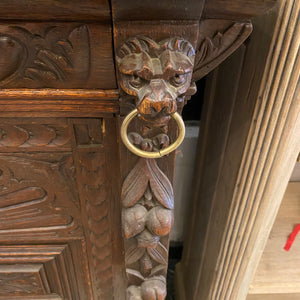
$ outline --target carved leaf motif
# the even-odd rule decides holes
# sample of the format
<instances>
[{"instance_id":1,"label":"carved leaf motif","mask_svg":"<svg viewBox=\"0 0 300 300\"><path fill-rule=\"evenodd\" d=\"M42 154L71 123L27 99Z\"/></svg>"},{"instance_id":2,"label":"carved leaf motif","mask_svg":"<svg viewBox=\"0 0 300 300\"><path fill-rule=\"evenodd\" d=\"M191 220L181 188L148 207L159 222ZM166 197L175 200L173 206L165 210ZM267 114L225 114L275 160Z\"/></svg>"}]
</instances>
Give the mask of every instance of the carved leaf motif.
<instances>
[{"instance_id":1,"label":"carved leaf motif","mask_svg":"<svg viewBox=\"0 0 300 300\"><path fill-rule=\"evenodd\" d=\"M16 126L6 125L1 125L0 132L0 145L3 146L17 147L25 143L29 138L29 133L25 130L15 125Z\"/></svg>"},{"instance_id":2,"label":"carved leaf motif","mask_svg":"<svg viewBox=\"0 0 300 300\"><path fill-rule=\"evenodd\" d=\"M154 247L156 247L158 242L159 242L159 237L152 234L146 229L136 237L138 243L138 247L156 248Z\"/></svg>"},{"instance_id":3,"label":"carved leaf motif","mask_svg":"<svg viewBox=\"0 0 300 300\"><path fill-rule=\"evenodd\" d=\"M72 24L54 24L43 26L35 26L31 23L20 26L9 26L1 25L0 50L0 87L24 87L31 88L54 87L56 88L65 86L65 82L71 81L74 88L79 87L88 79L90 67L90 46L88 26L79 24L74 25Z\"/></svg>"},{"instance_id":4,"label":"carved leaf motif","mask_svg":"<svg viewBox=\"0 0 300 300\"><path fill-rule=\"evenodd\" d=\"M154 160L140 159L137 164L127 177L124 182L122 190L122 202L124 207L128 207L132 206L141 199L146 190L149 181L152 192L157 200L165 207L170 209L174 209L174 201L173 190L170 182L166 175L161 171Z\"/></svg>"},{"instance_id":5,"label":"carved leaf motif","mask_svg":"<svg viewBox=\"0 0 300 300\"><path fill-rule=\"evenodd\" d=\"M224 25L225 27L223 32L217 31L215 35L211 37L206 37L202 40L198 50L197 50L196 54L194 71L192 81L198 80L207 74L218 65L239 47L249 35L252 31L252 27L251 23L244 22L240 23L239 22L233 23L228 29L228 25L225 21ZM202 26L205 27L206 26L210 28L214 24L209 24L210 20L206 20L199 24L207 24Z\"/></svg>"},{"instance_id":6,"label":"carved leaf motif","mask_svg":"<svg viewBox=\"0 0 300 300\"><path fill-rule=\"evenodd\" d=\"M28 206L44 201L46 197L46 191L40 187L27 187L25 188L19 189L15 191L6 193L1 193L0 198L0 209L7 208L13 208L16 204L21 205Z\"/></svg>"},{"instance_id":7,"label":"carved leaf motif","mask_svg":"<svg viewBox=\"0 0 300 300\"><path fill-rule=\"evenodd\" d=\"M121 199L122 197L122 203L124 207L130 207L137 203L142 197L146 190L148 183L148 177L145 173L147 170L147 166L144 159L140 159L136 166L134 168L129 174L126 178L123 185L122 190Z\"/></svg>"},{"instance_id":8,"label":"carved leaf motif","mask_svg":"<svg viewBox=\"0 0 300 300\"><path fill-rule=\"evenodd\" d=\"M150 172L151 176L149 176L150 185L151 189L154 194L156 198L161 204L167 208L172 209L174 208L174 202L173 189L171 184L169 180L165 174L158 168L157 163L153 160L147 160L148 168Z\"/></svg>"},{"instance_id":9,"label":"carved leaf motif","mask_svg":"<svg viewBox=\"0 0 300 300\"><path fill-rule=\"evenodd\" d=\"M202 43L198 51L195 59L195 65L196 67L200 66L203 61L211 55L211 54L216 48L210 38L206 37Z\"/></svg>"},{"instance_id":10,"label":"carved leaf motif","mask_svg":"<svg viewBox=\"0 0 300 300\"><path fill-rule=\"evenodd\" d=\"M31 136L30 135L30 139L28 139L28 144L32 146L41 146L49 144L50 142L56 138L57 134L54 129L44 125L36 124L28 124L20 126L18 127L23 129L28 133L34 132L35 134Z\"/></svg>"},{"instance_id":11,"label":"carved leaf motif","mask_svg":"<svg viewBox=\"0 0 300 300\"><path fill-rule=\"evenodd\" d=\"M160 275L165 276L167 269L166 265L159 265L155 267L151 270L150 276L155 276Z\"/></svg>"},{"instance_id":12,"label":"carved leaf motif","mask_svg":"<svg viewBox=\"0 0 300 300\"><path fill-rule=\"evenodd\" d=\"M40 49L37 54L34 64L30 65L25 71L27 77L41 82L48 83L55 81L59 81L64 82L71 76L78 80L86 79L89 66L89 44L87 27L83 25L73 29L67 39L58 39L60 33L56 27L50 28L44 38L43 43L39 40L35 40Z\"/></svg>"},{"instance_id":13,"label":"carved leaf motif","mask_svg":"<svg viewBox=\"0 0 300 300\"><path fill-rule=\"evenodd\" d=\"M142 274L138 271L133 269L128 268L127 267L126 272L129 282L133 284L134 285L140 285L145 279Z\"/></svg>"},{"instance_id":14,"label":"carved leaf motif","mask_svg":"<svg viewBox=\"0 0 300 300\"><path fill-rule=\"evenodd\" d=\"M137 244L136 240L132 240L131 246L126 249L125 256L125 260L127 265L129 265L136 262L137 261L145 254L146 249L142 247L138 247Z\"/></svg>"},{"instance_id":15,"label":"carved leaf motif","mask_svg":"<svg viewBox=\"0 0 300 300\"><path fill-rule=\"evenodd\" d=\"M163 244L159 242L156 248L147 248L147 250L151 258L157 262L161 264L166 265L168 264L168 251L164 246Z\"/></svg>"},{"instance_id":16,"label":"carved leaf motif","mask_svg":"<svg viewBox=\"0 0 300 300\"><path fill-rule=\"evenodd\" d=\"M71 137L68 130L67 126L64 125L60 126L48 124L35 124L37 123L19 124L14 125L13 124L0 124L0 147L48 147L65 146L67 147L70 142Z\"/></svg>"}]
</instances>

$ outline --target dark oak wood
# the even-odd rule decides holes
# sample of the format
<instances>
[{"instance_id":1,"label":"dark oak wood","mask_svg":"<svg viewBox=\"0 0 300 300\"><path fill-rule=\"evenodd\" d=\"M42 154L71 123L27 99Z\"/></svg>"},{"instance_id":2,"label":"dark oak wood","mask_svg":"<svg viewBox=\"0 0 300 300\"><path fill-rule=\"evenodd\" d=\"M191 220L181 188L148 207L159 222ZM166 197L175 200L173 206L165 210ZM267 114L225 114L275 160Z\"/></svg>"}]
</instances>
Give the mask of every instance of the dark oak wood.
<instances>
[{"instance_id":1,"label":"dark oak wood","mask_svg":"<svg viewBox=\"0 0 300 300\"><path fill-rule=\"evenodd\" d=\"M192 0L167 0L155 3L155 6L151 0L140 1L132 0L123 1L121 0L112 0L113 16L115 20L133 21L134 20L146 21L161 20L199 20L201 16L205 0L200 0L196 1Z\"/></svg>"},{"instance_id":2,"label":"dark oak wood","mask_svg":"<svg viewBox=\"0 0 300 300\"><path fill-rule=\"evenodd\" d=\"M2 0L0 4L0 18L3 20L37 20L46 21L51 20L74 21L83 20L96 21L110 21L110 8L108 0L87 0L83 1L79 0L68 0L64 1L56 0L45 0L41 1L37 0L20 0L22 1L16 0L12 1L8 0Z\"/></svg>"},{"instance_id":3,"label":"dark oak wood","mask_svg":"<svg viewBox=\"0 0 300 300\"><path fill-rule=\"evenodd\" d=\"M217 18L223 19L246 20L250 18L261 14L265 14L269 10L276 4L277 0L237 0L233 1L225 0L207 0L204 8L202 18L212 19L219 19Z\"/></svg>"},{"instance_id":4,"label":"dark oak wood","mask_svg":"<svg viewBox=\"0 0 300 300\"><path fill-rule=\"evenodd\" d=\"M89 0L85 1L37 0L3 0L0 4L0 247L0 299L42 299L161 300L166 296L165 278L168 256L169 233L173 222L173 195L174 153L156 161L140 159L128 152L120 140L119 129L124 116L136 106L141 116L135 119L129 128L131 140L145 150L162 149L177 138L177 127L170 117L170 113L179 112L195 91L195 81L207 74L238 48L251 33L251 23L245 18L265 11L273 1L244 1L246 5L229 0L223 3L216 0L154 1Z\"/></svg>"}]
</instances>

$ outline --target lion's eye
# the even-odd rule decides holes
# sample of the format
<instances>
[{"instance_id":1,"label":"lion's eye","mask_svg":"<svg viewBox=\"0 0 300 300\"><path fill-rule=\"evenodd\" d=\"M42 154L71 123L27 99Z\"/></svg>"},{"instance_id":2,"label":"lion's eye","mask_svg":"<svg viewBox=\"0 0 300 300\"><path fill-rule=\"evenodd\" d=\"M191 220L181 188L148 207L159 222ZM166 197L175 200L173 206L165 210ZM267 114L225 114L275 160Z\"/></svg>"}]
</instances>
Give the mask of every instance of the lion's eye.
<instances>
[{"instance_id":1,"label":"lion's eye","mask_svg":"<svg viewBox=\"0 0 300 300\"><path fill-rule=\"evenodd\" d=\"M186 81L186 74L175 74L175 76L170 79L170 83L175 86L179 86L183 85Z\"/></svg>"},{"instance_id":2,"label":"lion's eye","mask_svg":"<svg viewBox=\"0 0 300 300\"><path fill-rule=\"evenodd\" d=\"M133 75L130 81L129 80L130 85L134 88L140 88L144 83L143 79L136 75Z\"/></svg>"}]
</instances>

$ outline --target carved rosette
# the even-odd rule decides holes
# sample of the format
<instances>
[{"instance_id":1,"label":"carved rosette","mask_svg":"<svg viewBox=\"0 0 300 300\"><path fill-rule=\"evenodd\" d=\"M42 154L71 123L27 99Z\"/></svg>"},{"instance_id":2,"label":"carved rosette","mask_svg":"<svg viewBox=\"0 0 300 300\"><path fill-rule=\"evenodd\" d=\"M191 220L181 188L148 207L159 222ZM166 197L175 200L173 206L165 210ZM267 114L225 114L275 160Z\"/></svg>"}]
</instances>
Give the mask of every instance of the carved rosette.
<instances>
[{"instance_id":1,"label":"carved rosette","mask_svg":"<svg viewBox=\"0 0 300 300\"><path fill-rule=\"evenodd\" d=\"M128 137L132 144L145 151L152 152L168 147L171 139L168 134L168 123L171 115L183 107L185 96L193 94L196 88L190 84L194 65L195 51L189 42L181 38L171 38L158 43L146 37L136 37L129 40L120 48L117 59L119 70L120 84L124 93L122 100L123 105L131 102L132 108L137 108L139 113L134 132L129 132ZM146 299L163 300L166 296L166 279L168 260L168 252L169 234L173 224L173 215L174 201L172 185L167 177L158 166L154 159L140 158L123 183L122 192L122 219L125 250L125 257L128 286L125 299L130 300Z\"/></svg>"}]
</instances>

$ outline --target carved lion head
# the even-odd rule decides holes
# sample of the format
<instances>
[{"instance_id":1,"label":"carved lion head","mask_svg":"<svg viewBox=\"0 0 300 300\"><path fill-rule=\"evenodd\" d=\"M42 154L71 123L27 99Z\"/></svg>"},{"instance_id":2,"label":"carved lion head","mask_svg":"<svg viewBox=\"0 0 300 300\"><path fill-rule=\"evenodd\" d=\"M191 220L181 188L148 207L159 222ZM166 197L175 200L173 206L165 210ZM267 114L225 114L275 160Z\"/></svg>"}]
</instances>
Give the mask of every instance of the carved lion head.
<instances>
[{"instance_id":1,"label":"carved lion head","mask_svg":"<svg viewBox=\"0 0 300 300\"><path fill-rule=\"evenodd\" d=\"M117 63L121 78L120 83L123 90L128 94L136 97L136 106L142 116L147 117L155 118L168 115L176 112L178 102L182 102L185 94L187 94L191 84L192 73L194 64L195 52L192 45L186 40L177 37L164 40L158 43L149 38L141 36L132 38L126 41L119 50L117 58ZM192 90L195 91L194 85Z\"/></svg>"}]
</instances>

